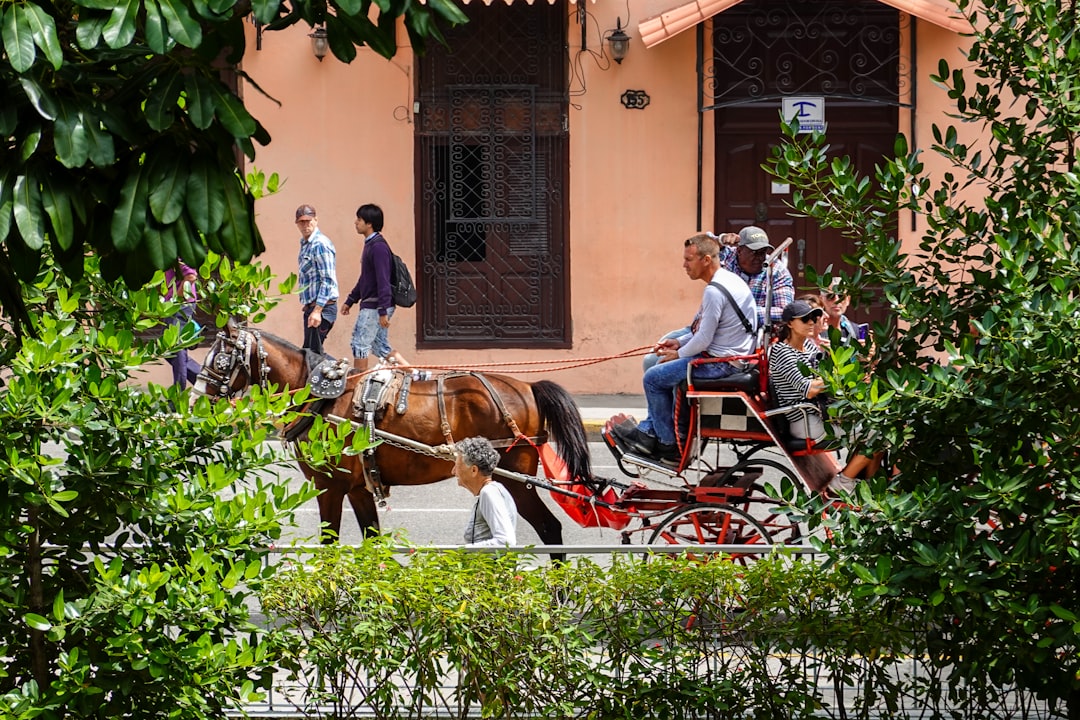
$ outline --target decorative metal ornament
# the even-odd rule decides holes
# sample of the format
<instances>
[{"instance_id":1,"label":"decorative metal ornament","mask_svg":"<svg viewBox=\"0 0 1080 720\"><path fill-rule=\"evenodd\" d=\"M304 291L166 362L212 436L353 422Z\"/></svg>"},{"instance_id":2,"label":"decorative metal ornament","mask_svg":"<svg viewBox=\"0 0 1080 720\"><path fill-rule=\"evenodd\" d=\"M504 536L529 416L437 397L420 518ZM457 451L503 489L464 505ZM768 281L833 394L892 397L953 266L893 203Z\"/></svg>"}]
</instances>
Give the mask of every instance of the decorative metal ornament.
<instances>
[{"instance_id":1,"label":"decorative metal ornament","mask_svg":"<svg viewBox=\"0 0 1080 720\"><path fill-rule=\"evenodd\" d=\"M628 109L643 109L650 104L651 97L643 90L626 90L621 97L621 102L624 107Z\"/></svg>"}]
</instances>

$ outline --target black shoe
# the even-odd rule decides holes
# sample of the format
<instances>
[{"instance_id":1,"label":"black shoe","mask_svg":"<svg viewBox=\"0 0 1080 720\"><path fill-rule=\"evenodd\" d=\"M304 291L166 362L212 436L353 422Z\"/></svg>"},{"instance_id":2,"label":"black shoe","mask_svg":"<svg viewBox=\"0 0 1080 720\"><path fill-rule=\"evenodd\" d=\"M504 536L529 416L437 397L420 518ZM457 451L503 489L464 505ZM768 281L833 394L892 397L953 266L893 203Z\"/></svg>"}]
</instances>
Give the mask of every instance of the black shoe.
<instances>
[{"instance_id":1,"label":"black shoe","mask_svg":"<svg viewBox=\"0 0 1080 720\"><path fill-rule=\"evenodd\" d=\"M663 465L677 468L681 464L682 456L677 444L666 445L662 444L658 444L653 457L659 461Z\"/></svg>"},{"instance_id":2,"label":"black shoe","mask_svg":"<svg viewBox=\"0 0 1080 720\"><path fill-rule=\"evenodd\" d=\"M657 441L655 437L642 431L638 427L626 428L623 424L613 428L613 433L625 448L627 450L632 453L646 456L653 456L657 446Z\"/></svg>"}]
</instances>

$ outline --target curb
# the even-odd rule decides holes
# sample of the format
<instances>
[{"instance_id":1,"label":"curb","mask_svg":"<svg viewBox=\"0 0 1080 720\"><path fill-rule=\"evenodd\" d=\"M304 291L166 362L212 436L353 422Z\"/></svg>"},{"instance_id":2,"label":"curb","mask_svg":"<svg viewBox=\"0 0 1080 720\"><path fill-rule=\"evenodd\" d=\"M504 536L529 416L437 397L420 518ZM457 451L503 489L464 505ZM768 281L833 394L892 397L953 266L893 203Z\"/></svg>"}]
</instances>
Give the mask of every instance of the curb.
<instances>
[{"instance_id":1,"label":"curb","mask_svg":"<svg viewBox=\"0 0 1080 720\"><path fill-rule=\"evenodd\" d=\"M601 432L608 419L591 419L583 419L583 425L589 442L602 442L602 437Z\"/></svg>"}]
</instances>

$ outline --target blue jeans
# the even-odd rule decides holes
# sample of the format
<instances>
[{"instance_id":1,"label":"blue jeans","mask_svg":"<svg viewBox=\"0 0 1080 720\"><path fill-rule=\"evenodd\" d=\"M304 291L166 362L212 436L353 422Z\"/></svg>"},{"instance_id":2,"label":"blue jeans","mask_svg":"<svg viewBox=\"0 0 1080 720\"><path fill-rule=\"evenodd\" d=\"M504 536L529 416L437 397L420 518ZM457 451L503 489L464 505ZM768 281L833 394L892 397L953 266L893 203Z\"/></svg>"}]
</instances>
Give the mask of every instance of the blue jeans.
<instances>
[{"instance_id":1,"label":"blue jeans","mask_svg":"<svg viewBox=\"0 0 1080 720\"><path fill-rule=\"evenodd\" d=\"M321 323L317 329L320 341L320 344L324 343L329 332L334 325L337 318L338 311L336 301L324 306L321 312ZM314 307L314 303L309 303L303 307L304 348L307 349L311 346L307 323Z\"/></svg>"},{"instance_id":2,"label":"blue jeans","mask_svg":"<svg viewBox=\"0 0 1080 720\"><path fill-rule=\"evenodd\" d=\"M687 376L687 368L693 358L680 358L657 364L647 370L642 378L647 403L648 417L638 425L641 431L654 435L662 445L672 445L676 443L674 420L675 399L678 386ZM716 378L728 376L737 372L735 367L727 363L709 363L698 367L695 371L695 377L708 378Z\"/></svg>"},{"instance_id":3,"label":"blue jeans","mask_svg":"<svg viewBox=\"0 0 1080 720\"><path fill-rule=\"evenodd\" d=\"M372 350L376 356L386 359L393 351L388 339L388 328L385 328L380 324L378 310L373 308L359 308L358 314L351 339L351 347L354 358L366 358ZM392 318L395 308L387 308L386 318Z\"/></svg>"}]
</instances>

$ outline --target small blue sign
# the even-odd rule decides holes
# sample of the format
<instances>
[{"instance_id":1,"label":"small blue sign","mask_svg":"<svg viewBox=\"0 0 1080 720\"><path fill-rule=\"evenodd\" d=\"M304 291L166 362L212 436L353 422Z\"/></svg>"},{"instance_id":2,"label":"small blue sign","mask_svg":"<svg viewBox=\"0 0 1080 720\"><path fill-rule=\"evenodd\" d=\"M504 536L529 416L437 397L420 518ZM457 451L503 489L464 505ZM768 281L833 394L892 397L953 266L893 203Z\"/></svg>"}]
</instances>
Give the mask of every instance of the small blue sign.
<instances>
[{"instance_id":1,"label":"small blue sign","mask_svg":"<svg viewBox=\"0 0 1080 720\"><path fill-rule=\"evenodd\" d=\"M794 119L798 120L800 133L809 133L816 130L824 132L826 128L825 117L825 98L821 96L789 96L783 98L782 104L783 117L788 120Z\"/></svg>"}]
</instances>

